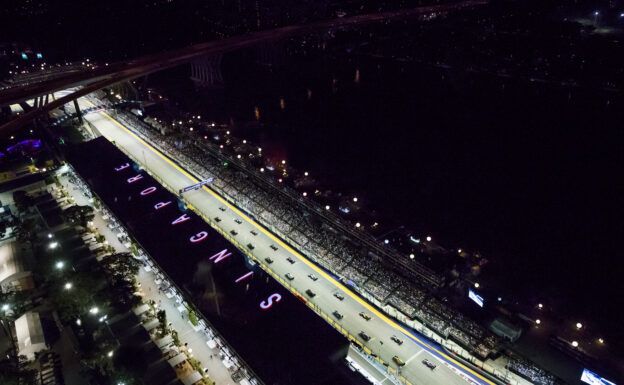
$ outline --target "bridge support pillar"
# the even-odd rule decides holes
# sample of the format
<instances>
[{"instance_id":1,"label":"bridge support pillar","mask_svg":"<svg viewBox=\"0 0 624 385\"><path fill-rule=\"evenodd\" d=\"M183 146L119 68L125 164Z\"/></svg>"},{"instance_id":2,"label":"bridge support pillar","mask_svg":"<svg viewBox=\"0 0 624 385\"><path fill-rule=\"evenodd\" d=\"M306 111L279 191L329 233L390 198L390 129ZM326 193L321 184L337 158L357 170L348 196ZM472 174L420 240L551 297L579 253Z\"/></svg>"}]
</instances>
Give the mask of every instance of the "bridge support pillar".
<instances>
[{"instance_id":1,"label":"bridge support pillar","mask_svg":"<svg viewBox=\"0 0 624 385\"><path fill-rule=\"evenodd\" d=\"M76 99L73 100L73 101L76 113L78 118L81 124L82 123L83 123L82 113L81 112L78 103Z\"/></svg>"},{"instance_id":2,"label":"bridge support pillar","mask_svg":"<svg viewBox=\"0 0 624 385\"><path fill-rule=\"evenodd\" d=\"M221 87L223 84L223 78L221 72L222 54L215 54L211 55L206 55L191 62L191 79L195 84L196 86L203 87Z\"/></svg>"}]
</instances>

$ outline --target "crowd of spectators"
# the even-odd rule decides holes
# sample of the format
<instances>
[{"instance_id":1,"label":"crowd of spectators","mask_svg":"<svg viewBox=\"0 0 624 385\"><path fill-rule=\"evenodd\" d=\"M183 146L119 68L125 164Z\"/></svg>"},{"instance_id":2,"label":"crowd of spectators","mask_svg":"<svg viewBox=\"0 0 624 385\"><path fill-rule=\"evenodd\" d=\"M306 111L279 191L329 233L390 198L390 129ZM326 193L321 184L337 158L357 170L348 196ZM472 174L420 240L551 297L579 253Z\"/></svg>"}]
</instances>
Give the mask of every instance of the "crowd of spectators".
<instances>
[{"instance_id":1,"label":"crowd of spectators","mask_svg":"<svg viewBox=\"0 0 624 385\"><path fill-rule=\"evenodd\" d=\"M519 357L513 357L508 360L507 369L515 373L520 375L535 384L542 385L555 385L555 379L552 375L537 367L530 362L526 360Z\"/></svg>"},{"instance_id":2,"label":"crowd of spectators","mask_svg":"<svg viewBox=\"0 0 624 385\"><path fill-rule=\"evenodd\" d=\"M451 337L470 351L484 359L491 353L498 351L500 343L497 337L475 322L435 298L432 291L424 282L418 282L401 274L399 269L394 269L373 256L355 248L349 241L327 223L320 225L311 221L308 213L304 213L297 205L278 194L271 194L246 173L233 167L227 167L213 155L190 138L177 135L164 136L131 114L119 113L119 119L136 129L140 134L202 178L214 177L213 188L280 236L290 241L297 248L317 263L348 283L353 283L357 290L364 292L377 300L382 307L389 304L408 317L418 320L444 338Z\"/></svg>"}]
</instances>

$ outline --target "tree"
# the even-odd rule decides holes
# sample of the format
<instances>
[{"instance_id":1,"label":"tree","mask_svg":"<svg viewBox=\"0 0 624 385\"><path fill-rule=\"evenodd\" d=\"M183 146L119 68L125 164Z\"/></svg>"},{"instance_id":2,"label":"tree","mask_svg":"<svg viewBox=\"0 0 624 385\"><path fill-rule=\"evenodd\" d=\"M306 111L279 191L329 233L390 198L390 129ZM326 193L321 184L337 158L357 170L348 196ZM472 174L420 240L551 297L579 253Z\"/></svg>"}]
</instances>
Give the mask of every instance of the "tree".
<instances>
[{"instance_id":1,"label":"tree","mask_svg":"<svg viewBox=\"0 0 624 385\"><path fill-rule=\"evenodd\" d=\"M30 206L33 202L32 198L24 191L22 190L18 190L13 192L13 199L16 205L20 211L21 211Z\"/></svg>"},{"instance_id":2,"label":"tree","mask_svg":"<svg viewBox=\"0 0 624 385\"><path fill-rule=\"evenodd\" d=\"M196 315L194 311L193 310L189 310L189 315L188 313L189 319L189 320L193 326L198 326L198 320Z\"/></svg>"},{"instance_id":3,"label":"tree","mask_svg":"<svg viewBox=\"0 0 624 385\"><path fill-rule=\"evenodd\" d=\"M127 253L116 253L106 257L105 262L109 271L111 272L114 277L121 278L129 280L138 274L141 265L140 261L137 260Z\"/></svg>"},{"instance_id":4,"label":"tree","mask_svg":"<svg viewBox=\"0 0 624 385\"><path fill-rule=\"evenodd\" d=\"M66 209L63 213L65 219L72 222L76 222L85 227L88 222L94 219L94 209L89 206L79 206L75 205L77 206L72 206Z\"/></svg>"}]
</instances>

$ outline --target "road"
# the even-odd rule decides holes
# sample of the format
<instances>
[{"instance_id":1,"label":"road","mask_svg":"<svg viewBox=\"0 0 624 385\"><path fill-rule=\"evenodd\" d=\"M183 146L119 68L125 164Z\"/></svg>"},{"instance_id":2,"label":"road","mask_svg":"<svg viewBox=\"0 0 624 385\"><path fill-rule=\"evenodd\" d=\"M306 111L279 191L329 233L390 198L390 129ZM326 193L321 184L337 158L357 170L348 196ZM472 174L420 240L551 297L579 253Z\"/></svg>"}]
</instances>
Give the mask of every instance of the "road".
<instances>
[{"instance_id":1,"label":"road","mask_svg":"<svg viewBox=\"0 0 624 385\"><path fill-rule=\"evenodd\" d=\"M372 307L333 278L226 201L207 187L184 194L185 200L208 218L220 217L221 221L214 226L227 233L235 229L238 233L234 239L244 245L252 243L255 247L252 253L265 269L282 278L288 272L296 278L288 282L300 294L311 288L317 295L310 301L322 312L366 346L393 369L398 369L392 359L396 355L406 362L400 373L414 385L438 384L442 385L474 383L483 384L494 383L454 360L421 336L401 326ZM160 178L166 186L176 191L199 181L104 112L85 116L101 134L143 165L146 170ZM438 366L432 371L422 363L422 359L427 359ZM373 338L365 343L358 335L361 330ZM398 345L389 338L394 334L404 341L402 345ZM331 314L336 310L345 316L339 321ZM362 311L373 317L368 321L358 315ZM333 296L338 291L345 297L342 301ZM264 260L268 255L275 261L268 265ZM86 109L90 106L86 100L79 99ZM312 273L319 279L314 281L307 276ZM294 260L294 265L287 261L288 256ZM271 245L278 246L276 251L272 249ZM445 363L457 370L451 370ZM252 235L253 229L258 235Z\"/></svg>"}]
</instances>

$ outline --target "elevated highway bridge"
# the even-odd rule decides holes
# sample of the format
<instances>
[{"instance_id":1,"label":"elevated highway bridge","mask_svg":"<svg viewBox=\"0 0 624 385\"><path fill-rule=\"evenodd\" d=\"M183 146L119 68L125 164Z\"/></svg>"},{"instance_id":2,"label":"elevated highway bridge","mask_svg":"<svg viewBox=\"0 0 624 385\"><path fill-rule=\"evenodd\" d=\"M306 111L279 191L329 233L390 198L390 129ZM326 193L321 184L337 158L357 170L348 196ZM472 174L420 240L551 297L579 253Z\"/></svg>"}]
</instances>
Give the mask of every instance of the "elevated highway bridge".
<instances>
[{"instance_id":1,"label":"elevated highway bridge","mask_svg":"<svg viewBox=\"0 0 624 385\"><path fill-rule=\"evenodd\" d=\"M399 10L320 21L302 25L289 26L192 45L184 48L148 55L127 61L118 62L92 69L66 75L18 88L7 89L0 93L0 107L19 103L53 93L57 91L75 87L83 87L76 92L46 104L21 115L0 127L0 133L8 134L40 116L58 107L99 89L118 83L138 78L165 69L180 65L209 54L217 54L247 48L263 42L278 40L313 32L379 22L383 22L431 13L451 11L486 4L489 0L467 0L459 2L419 7L407 10Z\"/></svg>"}]
</instances>

